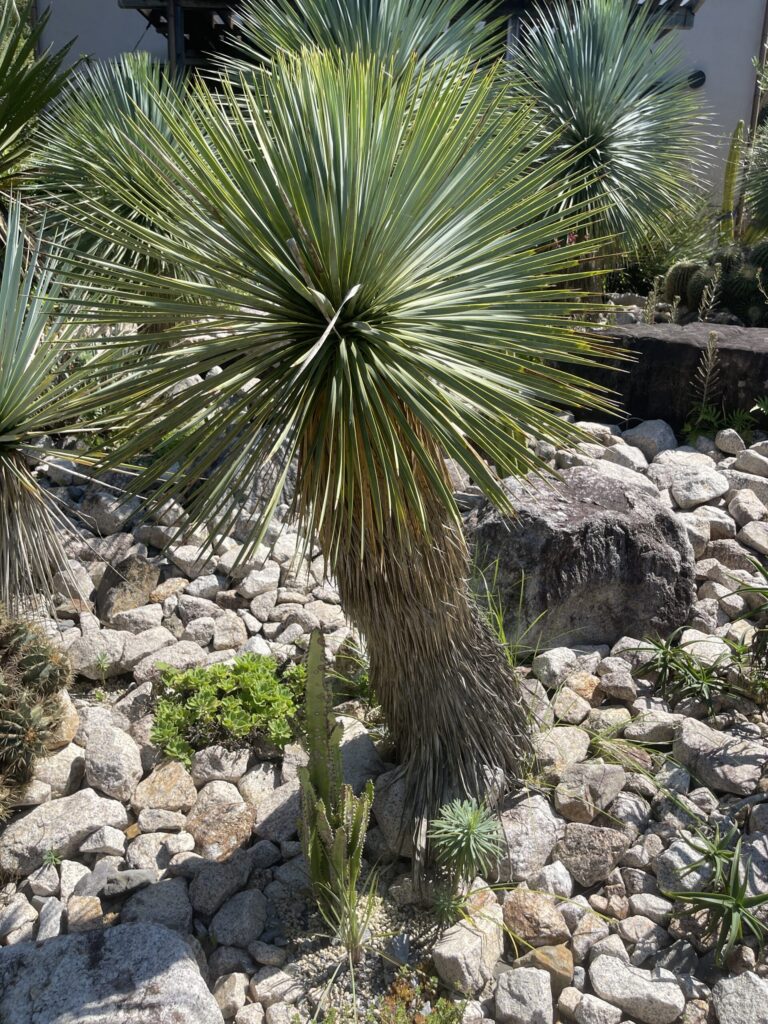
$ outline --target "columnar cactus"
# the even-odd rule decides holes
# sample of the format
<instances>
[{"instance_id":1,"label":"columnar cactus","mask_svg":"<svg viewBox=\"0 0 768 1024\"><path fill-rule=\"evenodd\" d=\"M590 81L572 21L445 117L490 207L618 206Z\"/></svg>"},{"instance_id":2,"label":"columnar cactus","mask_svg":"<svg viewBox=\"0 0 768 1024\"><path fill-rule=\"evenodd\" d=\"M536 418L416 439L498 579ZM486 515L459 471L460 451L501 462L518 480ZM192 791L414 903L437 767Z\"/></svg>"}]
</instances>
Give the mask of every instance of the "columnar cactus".
<instances>
[{"instance_id":1,"label":"columnar cactus","mask_svg":"<svg viewBox=\"0 0 768 1024\"><path fill-rule=\"evenodd\" d=\"M370 780L361 796L355 796L351 787L343 783L340 741L341 730L334 720L330 687L325 679L323 635L316 630L311 637L308 657L306 691L306 731L309 762L300 772L302 814L300 831L311 882L318 905L325 917L341 924L342 906L354 899L362 865L362 856L373 797L373 786Z\"/></svg>"}]
</instances>

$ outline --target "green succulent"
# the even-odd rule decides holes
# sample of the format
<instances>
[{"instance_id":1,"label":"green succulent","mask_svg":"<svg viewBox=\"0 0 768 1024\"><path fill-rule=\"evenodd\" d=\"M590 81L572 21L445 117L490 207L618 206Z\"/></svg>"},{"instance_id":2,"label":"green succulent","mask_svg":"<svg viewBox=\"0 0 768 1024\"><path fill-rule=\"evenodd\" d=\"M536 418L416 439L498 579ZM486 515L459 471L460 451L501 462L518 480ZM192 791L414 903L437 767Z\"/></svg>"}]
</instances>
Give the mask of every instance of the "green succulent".
<instances>
[{"instance_id":1,"label":"green succulent","mask_svg":"<svg viewBox=\"0 0 768 1024\"><path fill-rule=\"evenodd\" d=\"M194 668L183 671L169 669L165 671L155 709L152 739L170 757L189 764L195 751L215 743L230 744L237 741L248 741L259 736L265 737L276 746L283 746L292 739L297 708L292 687L280 679L275 659L248 654L235 659L233 664ZM300 673L293 670L284 673L293 681Z\"/></svg>"},{"instance_id":2,"label":"green succulent","mask_svg":"<svg viewBox=\"0 0 768 1024\"><path fill-rule=\"evenodd\" d=\"M51 705L27 693L19 693L13 702L7 701L0 708L0 772L12 779L19 781L25 780L30 772L35 758L45 754L54 721Z\"/></svg>"},{"instance_id":3,"label":"green succulent","mask_svg":"<svg viewBox=\"0 0 768 1024\"><path fill-rule=\"evenodd\" d=\"M439 816L429 824L429 837L436 862L447 871L456 883L469 883L478 875L484 875L496 862L502 850L503 834L497 817L485 806L474 800L455 800L441 808Z\"/></svg>"},{"instance_id":4,"label":"green succulent","mask_svg":"<svg viewBox=\"0 0 768 1024\"><path fill-rule=\"evenodd\" d=\"M71 680L71 671L66 655L54 646L35 625L21 620L9 619L0 614L0 806L5 802L1 787L28 782L35 758L45 754L59 717L59 706L54 697Z\"/></svg>"},{"instance_id":5,"label":"green succulent","mask_svg":"<svg viewBox=\"0 0 768 1024\"><path fill-rule=\"evenodd\" d=\"M682 261L672 265L667 272L665 280L665 300L672 303L678 295L683 302L687 300L689 284L696 273L701 270L701 266L698 262Z\"/></svg>"}]
</instances>

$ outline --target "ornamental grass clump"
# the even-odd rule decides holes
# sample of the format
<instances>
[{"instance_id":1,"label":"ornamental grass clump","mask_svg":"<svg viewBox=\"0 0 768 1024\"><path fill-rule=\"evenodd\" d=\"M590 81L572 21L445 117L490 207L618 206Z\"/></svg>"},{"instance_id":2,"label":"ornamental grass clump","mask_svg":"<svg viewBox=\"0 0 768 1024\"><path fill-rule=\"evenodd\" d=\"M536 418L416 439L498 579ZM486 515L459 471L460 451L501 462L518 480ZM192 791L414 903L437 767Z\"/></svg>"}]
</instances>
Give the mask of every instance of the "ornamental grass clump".
<instances>
[{"instance_id":1,"label":"ornamental grass clump","mask_svg":"<svg viewBox=\"0 0 768 1024\"><path fill-rule=\"evenodd\" d=\"M109 465L134 464L169 438L178 441L136 477L130 488L159 504L175 498L213 545L240 514L232 494L249 494L260 466L274 467L245 551L263 539L289 479L296 481L289 513L302 535L321 546L346 612L366 640L372 680L405 773L408 813L423 851L428 821L455 796L483 798L491 775L514 781L529 748L528 715L508 659L471 596L469 555L444 458L452 457L502 510L512 512L504 475L547 468L525 441L528 434L564 446L580 435L560 414L562 406L611 408L606 393L579 378L579 370L610 354L605 341L577 327L578 297L568 282L584 279L582 260L593 244L553 244L579 232L584 217L576 155L564 150L544 161L549 145L528 109L510 110L498 71L476 72L470 62L427 68L414 62L398 77L376 58L305 51L211 88L193 85L184 115L156 94L171 135L139 116L115 140L128 155L137 130L163 172L136 189L124 161L101 171L92 205L71 211L84 227L174 266L174 277L88 260L83 274L108 296L90 308L102 321L174 324L150 352L141 337L104 342L113 382L93 390L92 403L120 409L126 420ZM115 200L136 203L145 225L116 213ZM169 403L163 392L183 381L185 385Z\"/></svg>"}]
</instances>

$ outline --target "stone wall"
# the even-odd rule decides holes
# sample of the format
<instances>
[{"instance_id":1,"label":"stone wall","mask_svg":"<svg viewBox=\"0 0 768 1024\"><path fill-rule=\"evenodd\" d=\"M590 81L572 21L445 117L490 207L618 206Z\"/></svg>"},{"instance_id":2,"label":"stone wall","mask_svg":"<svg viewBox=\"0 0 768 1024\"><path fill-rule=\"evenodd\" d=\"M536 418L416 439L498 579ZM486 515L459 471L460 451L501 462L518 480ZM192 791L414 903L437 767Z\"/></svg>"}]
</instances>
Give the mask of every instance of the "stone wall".
<instances>
[{"instance_id":1,"label":"stone wall","mask_svg":"<svg viewBox=\"0 0 768 1024\"><path fill-rule=\"evenodd\" d=\"M693 376L710 333L714 330L718 336L724 402L728 409L751 408L756 398L768 394L768 330L701 323L687 325L643 324L611 328L606 332L619 349L624 348L635 360L634 364L618 359L608 369L581 368L579 372L593 381L616 391L628 416L634 419L664 419L679 431L685 422L690 406L689 382Z\"/></svg>"}]
</instances>

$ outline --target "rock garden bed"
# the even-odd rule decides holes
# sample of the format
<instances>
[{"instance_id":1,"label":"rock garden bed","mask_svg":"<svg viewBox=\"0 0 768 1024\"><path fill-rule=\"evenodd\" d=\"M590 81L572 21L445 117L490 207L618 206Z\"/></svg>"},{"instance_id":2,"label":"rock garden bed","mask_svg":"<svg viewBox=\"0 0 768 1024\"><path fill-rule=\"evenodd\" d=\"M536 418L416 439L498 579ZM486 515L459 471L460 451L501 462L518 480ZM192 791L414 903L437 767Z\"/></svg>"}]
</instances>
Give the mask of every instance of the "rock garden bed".
<instances>
[{"instance_id":1,"label":"rock garden bed","mask_svg":"<svg viewBox=\"0 0 768 1024\"><path fill-rule=\"evenodd\" d=\"M522 789L501 806L502 853L466 895L452 921L441 920L429 886L415 887L402 822L397 766L363 693L339 707L344 774L357 794L373 779L376 797L364 857L377 874L364 956L353 970L314 908L298 834L300 745L213 744L189 753L186 763L165 756L152 729L166 671L225 664L247 653L286 666L301 660L312 630L321 629L333 656L353 639L319 551L302 552L301 540L277 521L262 551L240 563L238 530L205 557L194 534L172 542L172 522L133 525L132 510L105 491L78 486L63 463L49 466L50 483L69 506L80 535L68 541L72 573L58 578L60 620L43 623L71 659L77 679L70 695L62 690L54 750L37 761L0 834L0 1019L6 1024L94 1023L291 1024L298 1020L526 1024L712 1024L765 1024L768 1001L768 967L748 927L727 948L707 927L701 895L742 881L744 898L768 894L768 723L758 678L742 665L768 586L760 571L768 554L768 442L747 446L733 431L681 448L668 423L653 420L628 430L584 422L592 442L547 454L562 476L545 489L511 480L520 518L505 522L464 479L456 492L480 563L494 566L508 637L522 637L519 668L535 726L537 758Z\"/></svg>"}]
</instances>

